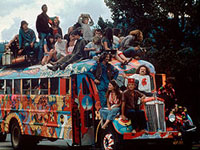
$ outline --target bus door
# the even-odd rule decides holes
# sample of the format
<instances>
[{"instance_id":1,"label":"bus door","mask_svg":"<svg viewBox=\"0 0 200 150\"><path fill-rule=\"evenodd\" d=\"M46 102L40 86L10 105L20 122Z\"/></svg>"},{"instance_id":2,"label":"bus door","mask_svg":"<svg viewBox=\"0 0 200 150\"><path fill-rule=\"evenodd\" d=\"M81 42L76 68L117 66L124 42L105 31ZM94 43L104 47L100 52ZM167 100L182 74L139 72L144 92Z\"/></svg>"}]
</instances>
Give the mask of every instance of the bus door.
<instances>
[{"instance_id":1,"label":"bus door","mask_svg":"<svg viewBox=\"0 0 200 150\"><path fill-rule=\"evenodd\" d=\"M80 113L80 123L81 141L81 145L89 145L94 144L94 106L93 94L93 90L88 77L86 75L80 74L82 75L77 75L77 84L78 92L79 108L78 106Z\"/></svg>"}]
</instances>

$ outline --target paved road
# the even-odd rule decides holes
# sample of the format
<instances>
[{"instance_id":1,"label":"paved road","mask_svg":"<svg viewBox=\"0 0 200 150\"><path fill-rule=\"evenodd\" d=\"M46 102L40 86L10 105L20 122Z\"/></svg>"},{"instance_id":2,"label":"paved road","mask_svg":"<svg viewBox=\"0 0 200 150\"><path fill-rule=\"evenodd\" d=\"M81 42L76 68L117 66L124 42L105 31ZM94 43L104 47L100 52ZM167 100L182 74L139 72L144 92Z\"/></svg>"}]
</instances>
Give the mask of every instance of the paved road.
<instances>
[{"instance_id":1,"label":"paved road","mask_svg":"<svg viewBox=\"0 0 200 150\"><path fill-rule=\"evenodd\" d=\"M62 140L59 140L55 142L45 141L40 142L35 149L38 150L78 150L76 149L83 150L97 150L97 149L90 147L79 147L81 148L74 147L72 148L68 147L66 143ZM133 150L131 149L138 150L187 150L182 145L178 146L175 146L163 145L152 143L148 143L150 144L144 144L136 146L134 145L130 146L124 149L128 149ZM10 135L8 135L6 141L7 142L0 142L0 150L13 150L12 147L10 140ZM200 150L200 144L195 144L194 146L193 144L192 150Z\"/></svg>"}]
</instances>

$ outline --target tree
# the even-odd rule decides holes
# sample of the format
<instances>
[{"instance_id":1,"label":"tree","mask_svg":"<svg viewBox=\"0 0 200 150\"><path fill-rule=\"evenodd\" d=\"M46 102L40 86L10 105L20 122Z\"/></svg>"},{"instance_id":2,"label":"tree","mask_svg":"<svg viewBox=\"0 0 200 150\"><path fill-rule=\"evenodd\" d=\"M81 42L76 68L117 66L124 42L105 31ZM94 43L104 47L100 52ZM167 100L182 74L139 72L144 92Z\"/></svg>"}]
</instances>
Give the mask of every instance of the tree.
<instances>
[{"instance_id":1,"label":"tree","mask_svg":"<svg viewBox=\"0 0 200 150\"><path fill-rule=\"evenodd\" d=\"M105 22L102 17L99 17L98 23L97 23L99 27L100 27L102 31L107 27L113 28L113 23L107 20Z\"/></svg>"},{"instance_id":2,"label":"tree","mask_svg":"<svg viewBox=\"0 0 200 150\"><path fill-rule=\"evenodd\" d=\"M136 29L140 29L143 33L145 38L143 43L151 44L152 50L148 51L145 58L146 59L154 64L156 68L157 72L163 72L170 76L175 76L177 83L177 92L180 99L189 107L198 113L192 114L198 118L199 118L200 112L197 108L200 104L199 100L200 98L198 91L200 91L200 41L199 43L200 35L200 12L199 14L200 6L200 0L122 0L104 0L106 4L110 9L112 13L112 18L114 22L115 27L119 26L123 27L124 32L122 33L128 34L130 30Z\"/></svg>"}]
</instances>

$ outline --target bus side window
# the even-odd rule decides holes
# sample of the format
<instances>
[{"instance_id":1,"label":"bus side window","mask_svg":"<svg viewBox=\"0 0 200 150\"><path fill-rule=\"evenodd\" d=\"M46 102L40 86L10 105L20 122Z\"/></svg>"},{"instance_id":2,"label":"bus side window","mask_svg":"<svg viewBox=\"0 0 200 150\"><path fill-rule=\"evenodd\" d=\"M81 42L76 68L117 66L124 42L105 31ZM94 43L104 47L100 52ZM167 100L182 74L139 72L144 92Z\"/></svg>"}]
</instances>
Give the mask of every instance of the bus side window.
<instances>
[{"instance_id":1,"label":"bus side window","mask_svg":"<svg viewBox=\"0 0 200 150\"><path fill-rule=\"evenodd\" d=\"M20 79L16 79L15 81L14 79L14 94L21 94L21 91L20 93L21 89L21 80Z\"/></svg>"},{"instance_id":2,"label":"bus side window","mask_svg":"<svg viewBox=\"0 0 200 150\"><path fill-rule=\"evenodd\" d=\"M40 94L43 95L47 95L48 93L48 78L42 78L40 84Z\"/></svg>"},{"instance_id":3,"label":"bus side window","mask_svg":"<svg viewBox=\"0 0 200 150\"><path fill-rule=\"evenodd\" d=\"M12 94L12 80L6 80L6 94Z\"/></svg>"},{"instance_id":4,"label":"bus side window","mask_svg":"<svg viewBox=\"0 0 200 150\"><path fill-rule=\"evenodd\" d=\"M31 83L30 85L31 80L29 79L23 79L23 83L21 84L23 84L23 88L22 93L24 95L30 95L30 90L31 88L30 87Z\"/></svg>"},{"instance_id":5,"label":"bus side window","mask_svg":"<svg viewBox=\"0 0 200 150\"><path fill-rule=\"evenodd\" d=\"M85 95L89 95L90 93L88 85L84 77L82 80L82 84L83 94Z\"/></svg>"},{"instance_id":6,"label":"bus side window","mask_svg":"<svg viewBox=\"0 0 200 150\"><path fill-rule=\"evenodd\" d=\"M4 84L4 80L0 80L0 94L4 94L4 88L5 88Z\"/></svg>"},{"instance_id":7,"label":"bus side window","mask_svg":"<svg viewBox=\"0 0 200 150\"><path fill-rule=\"evenodd\" d=\"M51 78L50 81L50 94L53 95L58 95L58 88L59 82L59 78Z\"/></svg>"},{"instance_id":8,"label":"bus side window","mask_svg":"<svg viewBox=\"0 0 200 150\"><path fill-rule=\"evenodd\" d=\"M39 93L39 79L31 79L31 94L34 95L38 95Z\"/></svg>"},{"instance_id":9,"label":"bus side window","mask_svg":"<svg viewBox=\"0 0 200 150\"><path fill-rule=\"evenodd\" d=\"M68 79L66 79L66 94L70 94L70 80Z\"/></svg>"}]
</instances>

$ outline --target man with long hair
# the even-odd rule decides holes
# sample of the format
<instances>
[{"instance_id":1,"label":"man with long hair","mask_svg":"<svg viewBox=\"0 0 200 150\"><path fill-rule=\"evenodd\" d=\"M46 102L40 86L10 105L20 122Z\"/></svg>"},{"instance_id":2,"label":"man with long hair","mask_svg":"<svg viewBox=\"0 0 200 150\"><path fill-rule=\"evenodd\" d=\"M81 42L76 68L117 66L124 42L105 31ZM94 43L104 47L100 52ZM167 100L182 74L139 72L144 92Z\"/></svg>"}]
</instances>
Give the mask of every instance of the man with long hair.
<instances>
[{"instance_id":1,"label":"man with long hair","mask_svg":"<svg viewBox=\"0 0 200 150\"><path fill-rule=\"evenodd\" d=\"M107 53L104 53L100 56L99 61L99 62L94 65L90 70L88 73L88 76L93 79L97 86L98 91L102 107L106 107L106 101L107 103L106 97L106 93L108 86L109 82L113 79L116 79L118 75L118 70L114 68L110 63L109 65L109 61L111 61L111 55Z\"/></svg>"}]
</instances>

